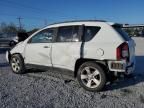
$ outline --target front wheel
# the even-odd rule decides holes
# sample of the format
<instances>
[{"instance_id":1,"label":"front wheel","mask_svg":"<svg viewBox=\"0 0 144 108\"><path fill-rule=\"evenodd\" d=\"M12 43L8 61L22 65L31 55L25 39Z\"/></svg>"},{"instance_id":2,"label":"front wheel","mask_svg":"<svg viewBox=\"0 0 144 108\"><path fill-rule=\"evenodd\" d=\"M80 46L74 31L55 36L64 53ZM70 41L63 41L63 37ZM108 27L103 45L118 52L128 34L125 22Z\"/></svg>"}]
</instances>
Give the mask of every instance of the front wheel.
<instances>
[{"instance_id":1,"label":"front wheel","mask_svg":"<svg viewBox=\"0 0 144 108\"><path fill-rule=\"evenodd\" d=\"M12 56L10 61L11 67L14 73L19 74L21 74L25 72L25 68L24 61L21 55L17 54L16 54Z\"/></svg>"},{"instance_id":2,"label":"front wheel","mask_svg":"<svg viewBox=\"0 0 144 108\"><path fill-rule=\"evenodd\" d=\"M104 70L97 64L93 62L87 62L83 64L82 64L79 69L78 72L77 77L78 81L83 88L89 91L99 91L103 89L106 83L106 76Z\"/></svg>"}]
</instances>

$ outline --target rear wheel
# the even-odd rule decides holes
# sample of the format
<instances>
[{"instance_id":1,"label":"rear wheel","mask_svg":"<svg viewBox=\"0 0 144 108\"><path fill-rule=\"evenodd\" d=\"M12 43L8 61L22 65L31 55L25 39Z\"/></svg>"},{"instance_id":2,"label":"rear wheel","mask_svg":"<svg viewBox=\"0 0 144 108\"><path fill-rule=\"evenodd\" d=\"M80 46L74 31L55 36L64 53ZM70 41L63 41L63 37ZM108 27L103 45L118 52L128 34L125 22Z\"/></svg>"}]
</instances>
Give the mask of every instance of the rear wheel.
<instances>
[{"instance_id":1,"label":"rear wheel","mask_svg":"<svg viewBox=\"0 0 144 108\"><path fill-rule=\"evenodd\" d=\"M87 62L83 64L82 64L79 69L78 71L77 78L81 86L85 89L89 91L99 91L103 89L106 83L106 76L104 70L97 64L93 62Z\"/></svg>"},{"instance_id":2,"label":"rear wheel","mask_svg":"<svg viewBox=\"0 0 144 108\"><path fill-rule=\"evenodd\" d=\"M20 54L16 54L12 56L10 61L11 67L14 73L19 74L21 74L25 72L25 68L24 61L21 55Z\"/></svg>"}]
</instances>

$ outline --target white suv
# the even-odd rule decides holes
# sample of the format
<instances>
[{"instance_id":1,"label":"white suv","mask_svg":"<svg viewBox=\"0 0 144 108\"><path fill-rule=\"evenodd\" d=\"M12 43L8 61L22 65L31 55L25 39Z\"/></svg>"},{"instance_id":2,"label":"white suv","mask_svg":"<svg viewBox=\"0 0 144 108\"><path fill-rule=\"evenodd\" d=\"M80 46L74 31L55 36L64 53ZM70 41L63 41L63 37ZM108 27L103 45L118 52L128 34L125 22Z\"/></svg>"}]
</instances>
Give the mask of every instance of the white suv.
<instances>
[{"instance_id":1,"label":"white suv","mask_svg":"<svg viewBox=\"0 0 144 108\"><path fill-rule=\"evenodd\" d=\"M122 74L129 74L134 71L135 65L135 43L121 28L120 24L102 21L72 21L70 22L56 23L48 26L40 30L33 34L28 38L24 41L18 44L10 51L6 53L6 57L10 64L14 73L23 73L29 68L40 68L45 69L45 67L51 67L60 69L64 69L61 72L65 70L71 70L66 72L71 74L75 77L77 77L78 81L83 88L90 91L100 91L104 87L106 83L109 79L115 75Z\"/></svg>"}]
</instances>

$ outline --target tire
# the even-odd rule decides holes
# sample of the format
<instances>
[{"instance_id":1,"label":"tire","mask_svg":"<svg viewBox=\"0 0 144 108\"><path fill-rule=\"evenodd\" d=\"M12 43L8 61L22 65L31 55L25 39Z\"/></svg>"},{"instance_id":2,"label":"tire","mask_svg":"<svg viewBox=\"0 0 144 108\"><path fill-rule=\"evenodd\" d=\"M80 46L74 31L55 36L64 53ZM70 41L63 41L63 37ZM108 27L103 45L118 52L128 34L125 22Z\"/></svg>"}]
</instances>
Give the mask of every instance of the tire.
<instances>
[{"instance_id":1,"label":"tire","mask_svg":"<svg viewBox=\"0 0 144 108\"><path fill-rule=\"evenodd\" d=\"M93 62L86 62L82 64L78 70L77 77L79 84L85 89L89 91L96 92L101 91L104 87L106 83L106 75L103 69L97 64Z\"/></svg>"},{"instance_id":2,"label":"tire","mask_svg":"<svg viewBox=\"0 0 144 108\"><path fill-rule=\"evenodd\" d=\"M23 58L20 54L16 54L12 56L10 62L11 67L13 72L17 74L21 74L25 73L25 69L26 71Z\"/></svg>"}]
</instances>

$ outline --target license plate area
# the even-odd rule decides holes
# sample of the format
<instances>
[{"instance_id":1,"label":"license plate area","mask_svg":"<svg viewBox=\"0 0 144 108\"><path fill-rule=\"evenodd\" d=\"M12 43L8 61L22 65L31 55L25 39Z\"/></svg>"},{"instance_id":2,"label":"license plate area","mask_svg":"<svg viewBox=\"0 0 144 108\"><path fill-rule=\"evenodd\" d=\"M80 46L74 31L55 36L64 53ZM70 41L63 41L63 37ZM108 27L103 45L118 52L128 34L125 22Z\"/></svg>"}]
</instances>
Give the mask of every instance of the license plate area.
<instances>
[{"instance_id":1,"label":"license plate area","mask_svg":"<svg viewBox=\"0 0 144 108\"><path fill-rule=\"evenodd\" d=\"M110 71L124 72L126 71L126 61L122 60L124 61L109 61L108 63Z\"/></svg>"},{"instance_id":2,"label":"license plate area","mask_svg":"<svg viewBox=\"0 0 144 108\"><path fill-rule=\"evenodd\" d=\"M111 68L114 69L125 69L123 68L124 66L124 65L120 63L118 63L112 62L111 64Z\"/></svg>"}]
</instances>

